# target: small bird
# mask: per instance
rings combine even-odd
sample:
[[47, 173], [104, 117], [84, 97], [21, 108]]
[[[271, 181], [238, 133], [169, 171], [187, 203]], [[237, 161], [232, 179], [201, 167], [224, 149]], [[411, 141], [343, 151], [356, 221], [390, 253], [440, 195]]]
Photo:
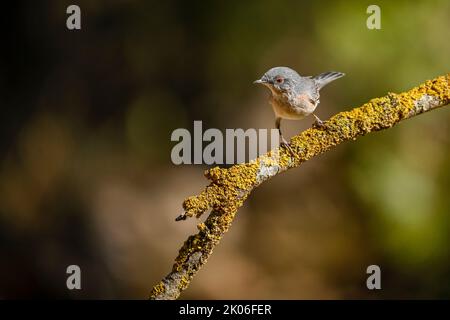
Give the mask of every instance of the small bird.
[[293, 69], [286, 67], [274, 67], [266, 72], [259, 80], [253, 82], [257, 84], [262, 84], [269, 88], [271, 93], [270, 101], [276, 117], [275, 124], [279, 132], [281, 140], [281, 144], [291, 150], [280, 129], [281, 119], [299, 120], [311, 114], [316, 118], [314, 125], [316, 127], [324, 127], [324, 122], [317, 117], [314, 112], [319, 103], [319, 92], [324, 86], [333, 81], [346, 75], [340, 72], [328, 72], [322, 73], [314, 77], [308, 76], [301, 76]]

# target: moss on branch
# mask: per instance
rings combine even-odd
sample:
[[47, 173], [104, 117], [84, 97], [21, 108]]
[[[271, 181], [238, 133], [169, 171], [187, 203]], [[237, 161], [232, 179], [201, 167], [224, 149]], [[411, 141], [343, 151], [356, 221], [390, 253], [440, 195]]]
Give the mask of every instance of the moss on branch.
[[401, 121], [442, 106], [447, 105], [450, 101], [450, 74], [427, 81], [423, 84], [408, 91], [399, 94], [391, 93], [383, 97], [372, 99], [367, 103], [350, 111], [341, 112], [330, 118], [326, 123], [325, 128], [310, 128], [293, 137], [289, 145], [295, 154], [284, 148], [274, 149], [250, 162], [236, 165], [229, 168], [214, 167], [205, 172], [205, 177], [212, 182], [198, 195], [187, 198], [183, 203], [184, 213], [180, 218], [199, 217], [207, 211], [212, 210], [205, 222], [198, 225], [199, 232], [189, 237], [181, 248], [170, 273], [154, 287], [150, 295], [150, 299], [176, 299], [183, 290], [187, 288], [194, 275], [206, 263], [214, 248], [219, 242], [224, 233], [228, 231], [238, 210], [255, 187], [279, 173], [298, 166], [313, 157], [323, 153], [343, 142], [352, 140], [371, 132], [390, 128]]

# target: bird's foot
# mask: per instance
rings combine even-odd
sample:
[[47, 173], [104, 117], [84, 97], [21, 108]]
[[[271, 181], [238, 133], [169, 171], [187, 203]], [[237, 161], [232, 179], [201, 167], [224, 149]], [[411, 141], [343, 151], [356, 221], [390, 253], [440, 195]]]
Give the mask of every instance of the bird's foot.
[[281, 137], [281, 140], [280, 144], [283, 148], [287, 149], [294, 157], [295, 154], [293, 150], [289, 144], [284, 138], [285, 137]]
[[315, 118], [316, 119], [312, 126], [313, 128], [318, 129], [325, 129], [326, 127], [326, 121], [323, 121], [315, 115], [313, 113], [313, 115]]

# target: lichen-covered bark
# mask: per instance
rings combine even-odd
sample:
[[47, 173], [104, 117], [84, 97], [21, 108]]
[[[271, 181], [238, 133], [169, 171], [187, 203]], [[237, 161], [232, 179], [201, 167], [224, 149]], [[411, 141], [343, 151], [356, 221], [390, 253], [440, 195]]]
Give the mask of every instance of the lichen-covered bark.
[[226, 169], [215, 167], [206, 171], [205, 176], [212, 182], [198, 195], [187, 198], [183, 204], [185, 212], [179, 219], [184, 219], [188, 217], [198, 217], [211, 208], [211, 212], [205, 222], [198, 225], [199, 232], [189, 237], [181, 248], [170, 273], [159, 283], [154, 287], [150, 295], [150, 299], [176, 299], [189, 284], [192, 278], [200, 268], [204, 265], [223, 235], [230, 227], [236, 213], [254, 188], [275, 175], [291, 168], [297, 167], [302, 163], [324, 152], [345, 141], [354, 140], [358, 137], [374, 131], [390, 128], [401, 121], [433, 109], [446, 105], [450, 102], [450, 74], [429, 81], [406, 92], [398, 94], [390, 93], [386, 96], [380, 98], [376, 98], [361, 106], [352, 110], [339, 113], [329, 119], [324, 128], [314, 128], [308, 129], [293, 137], [290, 143], [293, 154], [288, 150], [283, 148], [273, 150], [248, 163], [239, 164]]

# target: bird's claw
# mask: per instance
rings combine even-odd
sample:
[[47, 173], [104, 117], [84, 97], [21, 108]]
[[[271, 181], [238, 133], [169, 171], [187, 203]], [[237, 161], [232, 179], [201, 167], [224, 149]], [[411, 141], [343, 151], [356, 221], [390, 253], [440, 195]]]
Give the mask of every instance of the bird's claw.
[[326, 125], [324, 121], [315, 121], [313, 124], [313, 128], [318, 129], [322, 129], [326, 128]]
[[283, 139], [280, 144], [283, 147], [287, 150], [293, 155], [295, 154], [293, 150], [287, 141]]
[[312, 126], [313, 128], [318, 129], [322, 129], [326, 128], [326, 121], [323, 121], [315, 115], [314, 114], [315, 119], [316, 119]]

